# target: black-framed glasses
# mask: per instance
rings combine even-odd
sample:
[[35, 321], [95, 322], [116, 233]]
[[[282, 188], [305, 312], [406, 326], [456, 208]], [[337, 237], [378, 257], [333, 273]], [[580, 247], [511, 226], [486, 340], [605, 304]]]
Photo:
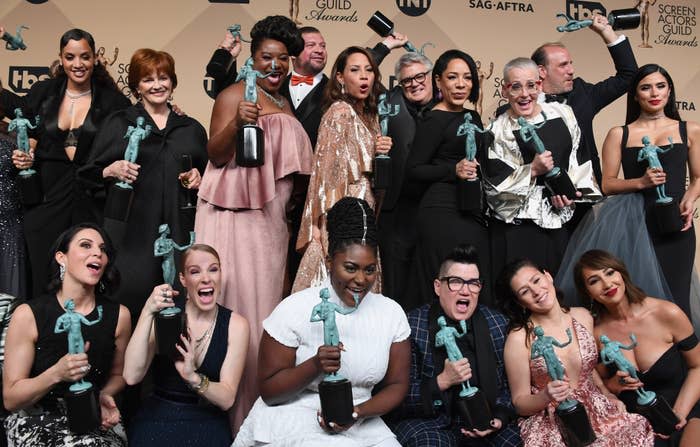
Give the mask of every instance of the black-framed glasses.
[[422, 73], [419, 73], [414, 76], [407, 78], [402, 79], [398, 82], [402, 87], [406, 88], [408, 87], [415, 81], [419, 84], [423, 84], [425, 81], [430, 70], [427, 71]]
[[458, 292], [462, 290], [465, 284], [470, 292], [474, 293], [478, 293], [483, 287], [484, 282], [482, 278], [475, 278], [466, 280], [460, 277], [454, 276], [447, 276], [445, 277], [441, 277], [439, 281], [446, 282], [449, 290], [453, 292]]

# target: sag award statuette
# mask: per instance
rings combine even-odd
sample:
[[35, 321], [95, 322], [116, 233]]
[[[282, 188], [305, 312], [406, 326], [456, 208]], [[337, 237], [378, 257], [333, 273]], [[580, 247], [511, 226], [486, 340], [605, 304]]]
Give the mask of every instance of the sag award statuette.
[[[132, 185], [124, 181], [120, 181], [112, 185], [108, 192], [104, 213], [104, 217], [124, 222], [128, 222], [131, 206], [133, 201], [134, 189]], [[145, 118], [139, 115], [136, 119], [136, 127], [129, 125], [124, 137], [128, 142], [123, 159], [131, 163], [135, 163], [139, 152], [140, 143], [146, 139], [150, 134], [152, 127], [151, 125], [145, 125]]]
[[6, 31], [3, 34], [0, 38], [6, 41], [5, 47], [7, 50], [14, 51], [21, 49], [26, 51], [27, 47], [21, 35], [21, 31], [24, 29], [28, 29], [30, 28], [24, 25], [20, 25], [17, 29], [16, 35], [14, 37]]
[[[373, 185], [376, 190], [385, 190], [389, 188], [391, 184], [392, 170], [391, 159], [389, 155], [385, 154], [377, 154], [374, 159]], [[381, 133], [382, 137], [388, 135], [388, 123], [390, 117], [395, 116], [399, 113], [400, 105], [392, 105], [386, 103], [386, 93], [379, 94], [378, 111]]]
[[[353, 408], [354, 408], [351, 382], [336, 372], [325, 375], [318, 387], [321, 404], [321, 412], [326, 425], [331, 422], [341, 425], [345, 425], [353, 422]], [[322, 288], [319, 294], [321, 302], [313, 307], [310, 319], [311, 322], [323, 321], [324, 345], [329, 346], [338, 346], [340, 342], [335, 317], [336, 312], [346, 315], [355, 311], [359, 304], [359, 296], [354, 293], [355, 308], [345, 308], [329, 301], [330, 295], [328, 288]]]
[[[545, 174], [544, 183], [548, 190], [555, 195], [564, 195], [570, 200], [576, 199], [576, 189], [567, 173], [556, 166], [551, 170]], [[541, 124], [537, 125], [531, 124], [523, 117], [518, 117], [518, 124], [520, 125], [519, 134], [522, 139], [526, 143], [532, 141], [536, 152], [540, 154], [545, 152], [544, 144], [537, 133], [536, 130], [542, 127], [547, 121], [546, 115], [542, 112], [544, 120]]]
[[[480, 178], [476, 178], [466, 180], [460, 179], [457, 184], [457, 201], [458, 209], [463, 212], [467, 212], [480, 213], [482, 209], [482, 191]], [[475, 136], [476, 131], [483, 134], [489, 132], [489, 129], [481, 130], [477, 125], [472, 122], [472, 116], [467, 111], [464, 115], [464, 121], [457, 129], [457, 136], [466, 135], [465, 140], [465, 157], [468, 161], [472, 161], [476, 158], [477, 146]]]
[[[683, 225], [683, 220], [680, 211], [679, 204], [675, 198], [667, 196], [665, 190], [665, 184], [656, 185], [656, 190], [657, 198], [654, 204], [653, 213], [658, 229], [662, 233], [671, 233], [680, 231]], [[646, 159], [648, 163], [649, 168], [663, 171], [663, 167], [659, 159], [658, 153], [663, 154], [673, 149], [674, 145], [671, 137], [667, 138], [671, 146], [666, 149], [663, 149], [651, 143], [648, 136], [642, 136], [643, 147], [639, 151], [637, 161], [641, 162]]]
[[[382, 37], [387, 37], [393, 34], [394, 30], [394, 26], [393, 22], [379, 11], [376, 11], [371, 17], [367, 23], [368, 26], [376, 33]], [[420, 52], [411, 42], [406, 42], [403, 46], [406, 51], [411, 52]]]
[[[488, 402], [485, 396], [477, 387], [473, 387], [467, 379], [466, 386], [463, 382], [458, 396], [455, 400], [458, 411], [466, 423], [468, 429], [487, 430], [491, 428], [490, 422], [493, 418]], [[446, 350], [449, 361], [454, 362], [464, 358], [456, 342], [456, 338], [461, 338], [467, 334], [467, 326], [465, 320], [460, 321], [460, 326], [462, 330], [461, 334], [453, 327], [447, 326], [445, 316], [439, 316], [437, 322], [440, 328], [435, 335], [435, 346], [440, 347], [444, 346]]]
[[[157, 351], [160, 355], [165, 355], [171, 358], [177, 358], [179, 352], [176, 348], [180, 335], [183, 331], [184, 323], [183, 314], [180, 308], [176, 306], [172, 306], [159, 311], [155, 319], [155, 336]], [[189, 244], [184, 246], [179, 246], [169, 237], [170, 231], [168, 224], [161, 224], [158, 230], [159, 236], [154, 243], [154, 256], [158, 257], [162, 257], [162, 270], [164, 283], [174, 285], [176, 271], [175, 267], [174, 250], [184, 251], [194, 243], [195, 237], [195, 233], [191, 231]]]
[[[264, 164], [264, 130], [255, 124], [246, 124], [237, 131], [236, 150], [236, 164], [243, 167], [258, 167]], [[245, 64], [241, 69], [235, 81], [237, 82], [245, 78], [245, 84], [244, 99], [248, 102], [257, 103], [257, 78], [265, 78], [272, 74], [276, 68], [273, 59], [272, 68], [273, 71], [264, 75], [253, 68], [253, 58], [248, 58]]]
[[[647, 391], [642, 387], [635, 390], [637, 397], [637, 403], [639, 412], [647, 418], [653, 426], [654, 432], [669, 435], [674, 432], [679, 420], [663, 396], [658, 395], [652, 391]], [[600, 351], [600, 355], [602, 362], [606, 365], [614, 364], [618, 370], [626, 372], [633, 378], [639, 380], [635, 366], [620, 352], [620, 349], [631, 350], [637, 345], [637, 340], [635, 334], [630, 334], [631, 344], [626, 346], [619, 342], [610, 340], [606, 335], [601, 335], [600, 340], [603, 346]]]
[[[20, 171], [17, 178], [18, 187], [22, 203], [26, 206], [31, 206], [40, 203], [43, 199], [41, 180], [36, 170], [29, 168]], [[14, 109], [15, 118], [9, 122], [8, 132], [16, 131], [17, 143], [17, 148], [21, 151], [28, 154], [30, 150], [28, 133], [30, 129], [36, 129], [40, 119], [38, 115], [35, 118], [35, 123], [33, 126], [29, 119], [25, 118], [20, 108]]]
[[[608, 22], [613, 30], [619, 30], [634, 29], [639, 26], [641, 19], [640, 11], [636, 8], [626, 8], [626, 9], [611, 10], [607, 17]], [[557, 31], [562, 32], [570, 32], [579, 30], [591, 26], [594, 21], [590, 19], [580, 20], [576, 20], [564, 13], [558, 13], [556, 17], [565, 19], [567, 23], [556, 27]]]
[[[556, 413], [563, 425], [562, 435], [568, 445], [587, 445], [595, 441], [596, 437], [593, 431], [585, 408], [579, 401], [572, 399], [566, 399], [557, 406]], [[562, 348], [570, 344], [572, 340], [571, 330], [567, 327], [566, 331], [568, 338], [567, 342], [561, 343], [552, 337], [544, 335], [544, 331], [540, 325], [534, 328], [536, 338], [531, 345], [531, 359], [542, 357], [544, 361], [549, 375], [552, 380], [564, 380], [564, 368], [554, 351], [553, 346]]]
[[[68, 427], [72, 433], [81, 434], [89, 432], [99, 427], [101, 423], [101, 411], [97, 394], [90, 382], [81, 379], [69, 387], [65, 395], [67, 410]], [[85, 343], [81, 331], [81, 324], [91, 326], [100, 322], [103, 315], [103, 309], [101, 305], [97, 306], [98, 318], [92, 321], [87, 320], [83, 315], [75, 312], [75, 305], [73, 299], [69, 299], [64, 302], [65, 313], [56, 320], [54, 333], [68, 332], [68, 354], [79, 354], [85, 352]]]

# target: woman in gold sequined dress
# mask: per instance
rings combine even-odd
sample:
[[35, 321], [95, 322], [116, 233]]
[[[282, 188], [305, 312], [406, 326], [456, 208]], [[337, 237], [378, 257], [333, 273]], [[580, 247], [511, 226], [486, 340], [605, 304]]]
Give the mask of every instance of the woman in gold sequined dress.
[[[375, 154], [388, 153], [392, 143], [390, 137], [381, 136], [378, 118], [377, 102], [381, 87], [381, 76], [373, 59], [366, 49], [352, 46], [341, 52], [335, 62], [324, 95], [324, 105], [325, 111], [320, 124], [311, 178], [297, 243], [297, 250], [305, 251], [292, 290], [296, 292], [320, 283], [326, 276], [325, 260], [327, 256], [328, 244], [326, 230], [326, 213], [341, 197], [350, 196], [364, 199], [376, 210], [376, 199], [371, 187], [372, 163]], [[380, 289], [378, 280], [374, 289]]]

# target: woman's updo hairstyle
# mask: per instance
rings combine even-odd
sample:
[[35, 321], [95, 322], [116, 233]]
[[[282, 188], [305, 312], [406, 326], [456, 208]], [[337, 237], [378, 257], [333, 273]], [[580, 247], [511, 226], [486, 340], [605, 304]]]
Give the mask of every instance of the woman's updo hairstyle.
[[378, 246], [377, 230], [373, 210], [365, 200], [352, 197], [342, 197], [327, 213], [328, 249], [329, 257], [339, 252], [354, 244], [360, 244], [368, 246], [374, 249], [375, 253]]
[[285, 45], [290, 56], [298, 56], [304, 47], [304, 42], [295, 23], [290, 19], [284, 16], [278, 15], [273, 16], [268, 16], [255, 23], [251, 31], [251, 55], [255, 53], [264, 39], [272, 39], [281, 42]]

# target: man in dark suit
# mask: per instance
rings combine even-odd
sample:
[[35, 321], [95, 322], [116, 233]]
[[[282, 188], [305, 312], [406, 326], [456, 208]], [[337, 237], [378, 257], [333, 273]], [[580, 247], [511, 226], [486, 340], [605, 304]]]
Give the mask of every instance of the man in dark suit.
[[392, 137], [393, 145], [390, 153], [392, 165], [392, 177], [391, 184], [385, 193], [378, 222], [383, 275], [383, 293], [399, 302], [407, 312], [422, 303], [407, 301], [406, 286], [414, 251], [416, 238], [414, 220], [420, 198], [403, 189], [404, 172], [416, 129], [416, 124], [425, 112], [431, 109], [434, 104], [431, 79], [432, 63], [429, 59], [419, 53], [405, 53], [398, 60], [395, 67], [395, 76], [399, 84], [387, 92], [387, 104], [400, 106], [398, 115], [389, 118], [388, 135]]
[[[440, 268], [440, 277], [434, 280], [434, 289], [438, 299], [408, 313], [412, 354], [409, 392], [401, 406], [386, 418], [402, 446], [520, 446], [521, 442], [504, 367], [503, 352], [507, 329], [507, 321], [503, 315], [478, 302], [483, 281], [480, 277], [476, 249], [468, 244], [455, 248], [445, 259]], [[470, 430], [456, 410], [455, 400], [465, 380], [480, 389], [488, 401], [492, 412], [491, 429], [483, 431]], [[435, 348], [435, 335], [440, 328], [436, 320], [441, 316], [461, 333], [460, 321], [467, 321], [466, 335], [456, 340], [459, 350], [464, 357], [454, 362], [448, 359], [444, 348]]]
[[313, 27], [308, 26], [298, 29], [304, 41], [304, 49], [292, 62], [292, 71], [280, 89], [280, 93], [288, 100], [296, 117], [301, 123], [308, 135], [314, 148], [316, 144], [318, 131], [322, 115], [322, 102], [323, 92], [328, 81], [328, 77], [323, 72], [327, 62], [327, 53], [325, 40], [319, 30]]
[[590, 28], [601, 37], [607, 46], [615, 66], [616, 74], [595, 84], [587, 82], [580, 78], [574, 78], [573, 62], [568, 50], [560, 43], [551, 43], [543, 44], [533, 52], [531, 58], [538, 65], [544, 95], [540, 98], [549, 101], [566, 102], [573, 110], [582, 134], [578, 153], [579, 163], [591, 159], [597, 182], [601, 183], [602, 174], [600, 162], [593, 132], [593, 119], [599, 111], [626, 93], [638, 67], [629, 40], [624, 36], [615, 33], [605, 17], [595, 14]]

